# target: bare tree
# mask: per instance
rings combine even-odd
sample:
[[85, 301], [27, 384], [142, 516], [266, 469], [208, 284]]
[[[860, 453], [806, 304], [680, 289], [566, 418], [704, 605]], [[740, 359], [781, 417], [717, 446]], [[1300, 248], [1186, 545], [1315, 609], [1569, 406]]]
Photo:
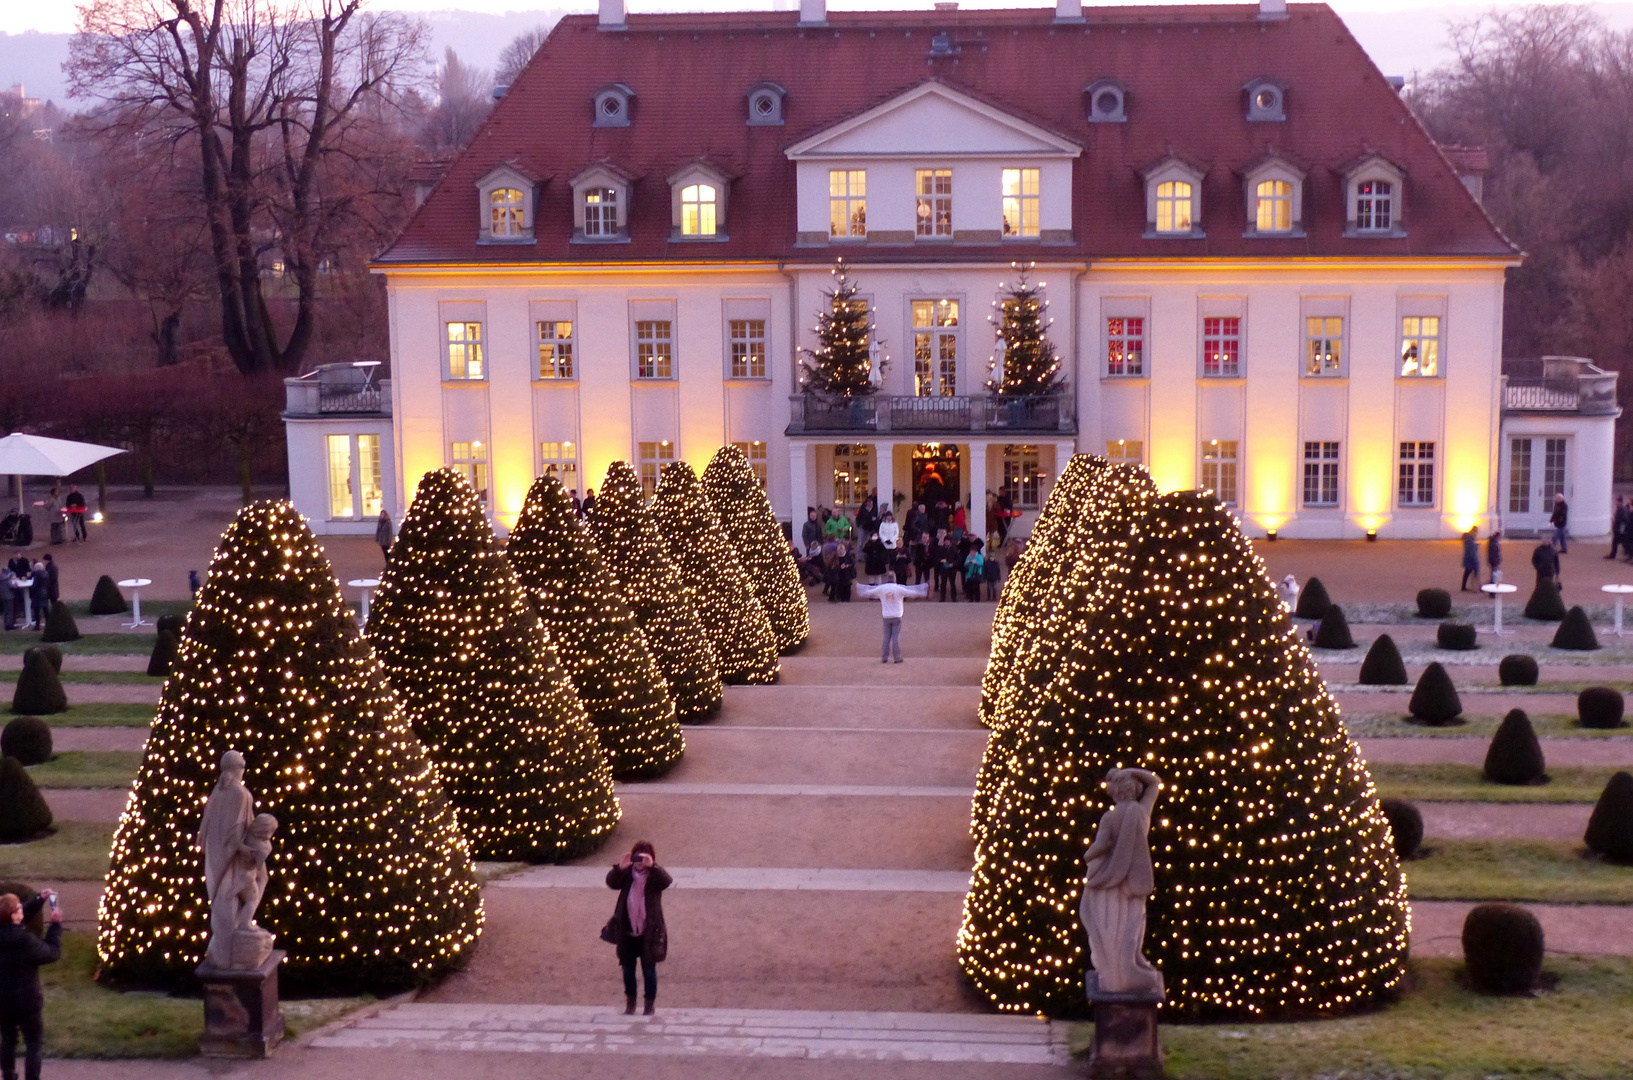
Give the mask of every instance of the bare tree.
[[549, 36], [550, 28], [539, 26], [517, 35], [500, 54], [494, 80], [496, 85], [509, 87], [513, 83]]
[[487, 72], [464, 64], [452, 47], [446, 49], [444, 62], [437, 75], [437, 103], [427, 114], [420, 141], [436, 156], [446, 156], [463, 148], [475, 134], [491, 110], [493, 79]]

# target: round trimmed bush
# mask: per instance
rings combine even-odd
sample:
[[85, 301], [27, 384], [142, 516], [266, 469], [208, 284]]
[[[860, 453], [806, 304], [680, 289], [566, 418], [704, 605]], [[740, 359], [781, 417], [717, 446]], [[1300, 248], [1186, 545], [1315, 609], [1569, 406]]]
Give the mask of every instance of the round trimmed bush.
[[1527, 618], [1539, 621], [1559, 621], [1564, 619], [1567, 613], [1556, 582], [1553, 578], [1543, 578], [1536, 586], [1524, 609], [1523, 613]]
[[82, 636], [76, 621], [68, 604], [60, 600], [52, 603], [48, 611], [44, 626], [41, 640], [48, 643], [59, 642], [69, 642], [77, 640]]
[[1466, 917], [1462, 933], [1463, 954], [1470, 982], [1476, 989], [1489, 994], [1519, 994], [1532, 992], [1540, 978], [1545, 945], [1543, 931], [1536, 917], [1522, 906], [1504, 903], [1486, 903], [1475, 906]]
[[1325, 649], [1347, 649], [1356, 647], [1345, 616], [1340, 606], [1331, 605], [1322, 617], [1313, 639], [1314, 647]]
[[1427, 588], [1419, 591], [1416, 598], [1417, 608], [1417, 616], [1422, 618], [1445, 619], [1451, 615], [1452, 607], [1452, 599], [1448, 590], [1436, 588]]
[[0, 755], [16, 758], [25, 766], [37, 765], [49, 761], [54, 753], [50, 726], [41, 718], [30, 716], [19, 716], [8, 722], [0, 732]]
[[1535, 658], [1526, 654], [1509, 654], [1500, 661], [1498, 671], [1500, 684], [1504, 686], [1528, 686], [1537, 684], [1539, 677], [1539, 667]]
[[1409, 711], [1412, 717], [1427, 724], [1436, 725], [1448, 724], [1457, 719], [1462, 712], [1460, 698], [1446, 669], [1438, 662], [1431, 662], [1425, 669], [1418, 682], [1409, 701]]
[[24, 665], [15, 687], [11, 711], [16, 714], [36, 716], [55, 714], [66, 711], [68, 706], [64, 689], [50, 657], [33, 648], [24, 656]]
[[1484, 772], [1487, 778], [1497, 783], [1511, 785], [1529, 785], [1546, 781], [1544, 753], [1526, 712], [1516, 708], [1506, 715], [1489, 745], [1484, 764]]
[[158, 617], [155, 624], [157, 633], [162, 633], [168, 630], [173, 633], [179, 638], [182, 632], [185, 621], [185, 615], [167, 614]]
[[147, 676], [162, 677], [168, 676], [179, 646], [179, 636], [174, 632], [166, 628], [157, 634], [146, 671]]
[[1421, 813], [1413, 803], [1403, 799], [1387, 798], [1380, 801], [1380, 807], [1391, 828], [1393, 846], [1398, 858], [1402, 860], [1412, 858], [1421, 846], [1424, 830]]
[[26, 668], [29, 656], [37, 653], [46, 657], [55, 671], [60, 674], [62, 669], [63, 655], [60, 649], [52, 644], [40, 644], [25, 649], [23, 656], [23, 663]]
[[1460, 622], [1442, 622], [1437, 629], [1437, 646], [1447, 650], [1468, 651], [1477, 648], [1477, 630], [1472, 624]]
[[1406, 685], [1409, 681], [1401, 655], [1391, 636], [1382, 633], [1373, 643], [1361, 665], [1358, 680], [1362, 685]]
[[1618, 771], [1610, 779], [1594, 807], [1583, 839], [1589, 849], [1611, 859], [1623, 862], [1633, 862], [1633, 775], [1626, 771]]
[[1578, 695], [1578, 707], [1579, 721], [1582, 727], [1593, 729], [1615, 729], [1623, 726], [1624, 698], [1620, 692], [1611, 687], [1589, 687]]
[[1303, 619], [1319, 620], [1325, 616], [1332, 603], [1324, 586], [1319, 578], [1311, 577], [1299, 593], [1294, 613], [1295, 617]]
[[22, 763], [12, 756], [0, 756], [0, 843], [12, 843], [34, 839], [50, 828], [52, 821], [51, 810]]
[[1557, 630], [1552, 642], [1553, 648], [1582, 651], [1596, 650], [1600, 647], [1590, 620], [1581, 606], [1573, 606], [1566, 614]]
[[112, 577], [105, 574], [100, 576], [94, 588], [89, 607], [90, 615], [124, 614], [129, 608]]

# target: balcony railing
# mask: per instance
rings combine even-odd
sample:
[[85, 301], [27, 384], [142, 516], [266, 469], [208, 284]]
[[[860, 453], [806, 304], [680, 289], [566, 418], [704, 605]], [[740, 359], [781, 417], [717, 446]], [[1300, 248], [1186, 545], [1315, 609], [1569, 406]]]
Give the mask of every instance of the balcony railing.
[[788, 435], [896, 433], [938, 433], [980, 432], [1032, 434], [1076, 434], [1075, 399], [1068, 394], [1032, 397], [872, 395], [848, 398], [809, 394], [792, 395]]
[[1576, 357], [1544, 357], [1539, 359], [1505, 359], [1502, 364], [1503, 382], [1503, 407], [1506, 412], [1573, 412], [1582, 415], [1614, 416], [1620, 411], [1617, 402], [1617, 373], [1604, 371], [1585, 359]]
[[303, 377], [285, 379], [286, 395], [285, 416], [312, 417], [330, 415], [361, 415], [389, 416], [391, 412], [390, 379], [373, 382], [371, 377], [353, 365], [327, 365]]

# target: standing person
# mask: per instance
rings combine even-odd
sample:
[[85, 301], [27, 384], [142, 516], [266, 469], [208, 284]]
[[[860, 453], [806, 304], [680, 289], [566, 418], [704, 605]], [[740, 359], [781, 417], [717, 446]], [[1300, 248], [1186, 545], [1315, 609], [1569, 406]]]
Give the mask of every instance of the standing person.
[[47, 552], [43, 557], [47, 580], [47, 599], [53, 604], [60, 600], [59, 567], [54, 561], [52, 555]]
[[971, 544], [963, 565], [963, 570], [966, 599], [970, 602], [979, 602], [981, 598], [981, 589], [984, 577], [984, 558], [979, 540]]
[[1487, 544], [1487, 559], [1490, 575], [1490, 583], [1495, 584], [1502, 581], [1502, 533], [1500, 529], [1494, 531], [1488, 539]]
[[862, 546], [877, 531], [880, 521], [876, 500], [874, 496], [870, 495], [864, 500], [856, 515], [855, 528], [856, 543]]
[[878, 528], [878, 535], [887, 551], [894, 553], [899, 546], [900, 536], [900, 528], [895, 521], [892, 511], [886, 510]]
[[967, 512], [962, 502], [954, 502], [950, 520], [951, 530], [960, 536], [968, 532], [968, 517]]
[[62, 913], [53, 903], [46, 936], [41, 941], [24, 925], [47, 901], [49, 895], [43, 894], [23, 903], [14, 893], [0, 894], [0, 1073], [8, 1080], [16, 1080], [16, 1051], [19, 1032], [24, 1043], [24, 1080], [39, 1080], [41, 1072], [43, 1033], [43, 997], [37, 968], [57, 961], [61, 955]]
[[839, 602], [848, 603], [852, 601], [852, 584], [856, 575], [855, 566], [855, 558], [845, 543], [837, 545], [832, 590], [834, 594], [831, 598]]
[[1002, 574], [1001, 552], [1002, 543], [995, 529], [989, 536], [986, 555], [983, 565], [983, 580], [986, 586], [986, 597], [990, 602], [998, 599]]
[[1544, 543], [1538, 545], [1534, 550], [1531, 562], [1536, 573], [1536, 582], [1539, 586], [1546, 577], [1558, 581], [1560, 570], [1559, 558], [1551, 543]]
[[30, 603], [32, 607], [33, 629], [38, 630], [42, 629], [49, 604], [50, 578], [48, 569], [42, 560], [33, 564], [31, 570], [32, 585], [29, 590]]
[[945, 532], [941, 532], [936, 551], [935, 582], [939, 603], [957, 599], [957, 577], [959, 566], [957, 548], [953, 541]]
[[571, 492], [571, 504], [575, 518], [583, 519], [583, 507], [582, 500], [575, 488]]
[[917, 538], [909, 546], [915, 576], [914, 584], [923, 584], [931, 581], [931, 574], [934, 563], [934, 550], [931, 543], [929, 532], [921, 531], [913, 535]]
[[1549, 520], [1554, 528], [1553, 545], [1557, 547], [1560, 554], [1568, 554], [1567, 540], [1568, 506], [1562, 493], [1556, 493], [1553, 510]]
[[383, 558], [389, 559], [389, 554], [394, 538], [394, 526], [388, 511], [383, 507], [377, 520], [375, 539], [382, 551]]
[[69, 492], [64, 503], [64, 510], [71, 524], [74, 542], [84, 541], [88, 539], [85, 523], [87, 505], [84, 497], [79, 491], [76, 485], [70, 485]]
[[905, 520], [905, 532], [910, 541], [922, 535], [930, 532], [929, 519], [923, 502], [917, 502], [908, 513]]
[[1628, 533], [1631, 515], [1623, 497], [1619, 495], [1615, 498], [1611, 532], [1612, 542], [1610, 553], [1604, 558], [1615, 559], [1619, 546], [1624, 555], [1633, 555], [1633, 549], [1629, 545]]
[[592, 515], [596, 499], [593, 488], [586, 488], [581, 508], [584, 517], [588, 518]]
[[42, 504], [44, 520], [47, 524], [49, 541], [53, 544], [61, 544], [64, 540], [60, 489], [54, 484]]
[[636, 1001], [636, 962], [640, 964], [644, 985], [644, 1015], [654, 1015], [657, 989], [656, 965], [667, 958], [667, 931], [662, 906], [662, 892], [672, 885], [672, 877], [656, 863], [654, 846], [643, 840], [635, 843], [630, 851], [607, 874], [606, 885], [619, 892], [614, 914], [601, 936], [614, 944], [622, 970], [626, 1001], [625, 1015], [634, 1015]]
[[1477, 587], [1479, 583], [1479, 552], [1477, 534], [1477, 527], [1472, 527], [1462, 535], [1462, 580], [1459, 591], [1468, 591], [1467, 586], [1470, 576], [1474, 576]]
[[878, 536], [869, 536], [862, 546], [864, 570], [868, 584], [879, 584], [887, 570], [887, 551], [884, 544]]
[[898, 583], [894, 574], [887, 574], [885, 583], [877, 585], [858, 585], [858, 595], [863, 599], [880, 599], [883, 622], [883, 637], [881, 651], [881, 663], [889, 662], [893, 653], [895, 663], [903, 663], [900, 641], [900, 635], [905, 599], [927, 599], [929, 585], [906, 586]]
[[1007, 541], [1011, 521], [1014, 517], [1013, 508], [1013, 499], [1008, 489], [1001, 489], [997, 496], [997, 506], [996, 517], [999, 534], [1002, 539]]
[[808, 550], [813, 544], [820, 545], [823, 539], [823, 528], [815, 508], [808, 506], [808, 516], [802, 527], [801, 539], [803, 547]]
[[4, 629], [10, 631], [15, 629], [20, 606], [20, 591], [15, 587], [16, 577], [9, 565], [0, 566], [0, 609], [3, 609]]

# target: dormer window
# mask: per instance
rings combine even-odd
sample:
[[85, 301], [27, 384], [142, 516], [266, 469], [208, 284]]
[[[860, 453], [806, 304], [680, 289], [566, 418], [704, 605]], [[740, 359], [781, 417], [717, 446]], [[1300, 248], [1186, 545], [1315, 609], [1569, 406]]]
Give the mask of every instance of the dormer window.
[[523, 192], [516, 188], [506, 187], [492, 191], [489, 196], [491, 214], [490, 221], [490, 228], [493, 238], [512, 238], [520, 236], [524, 230]]
[[492, 244], [530, 243], [534, 240], [533, 199], [537, 178], [514, 161], [502, 164], [480, 178], [476, 185], [479, 195], [479, 242]]
[[1273, 122], [1285, 120], [1285, 89], [1279, 84], [1273, 81], [1260, 79], [1248, 83], [1244, 89], [1247, 95], [1247, 107], [1246, 120], [1256, 122]]
[[597, 188], [586, 189], [584, 196], [584, 233], [587, 237], [608, 238], [618, 235], [619, 191], [615, 188]]
[[1126, 122], [1126, 90], [1121, 83], [1109, 80], [1102, 80], [1090, 85], [1085, 91], [1088, 99], [1088, 120], [1092, 123], [1119, 123]]
[[684, 236], [713, 237], [716, 231], [717, 190], [712, 186], [705, 184], [691, 184], [682, 189], [682, 210], [681, 231]]
[[596, 243], [627, 241], [628, 205], [631, 177], [609, 164], [601, 163], [586, 170], [571, 180], [574, 197], [574, 241]]
[[1292, 199], [1293, 185], [1285, 180], [1273, 179], [1260, 181], [1255, 186], [1255, 229], [1259, 232], [1290, 232], [1292, 227]]
[[593, 127], [614, 127], [629, 126], [631, 109], [634, 93], [627, 85], [616, 83], [603, 87], [595, 92], [593, 99]]
[[707, 162], [693, 162], [668, 178], [672, 194], [672, 240], [698, 241], [726, 239], [723, 229], [726, 223], [728, 179], [723, 172]]
[[1247, 222], [1246, 236], [1303, 236], [1302, 208], [1304, 172], [1285, 160], [1272, 153], [1246, 172], [1245, 179]]
[[1194, 186], [1188, 180], [1164, 181], [1157, 185], [1156, 194], [1157, 208], [1155, 226], [1158, 233], [1189, 233], [1193, 226], [1192, 208], [1194, 193]]
[[1171, 156], [1142, 172], [1146, 185], [1147, 198], [1146, 237], [1199, 237], [1204, 235], [1201, 229], [1201, 186], [1203, 171], [1175, 157]]
[[779, 84], [766, 82], [751, 88], [748, 95], [748, 115], [747, 122], [749, 126], [781, 126], [783, 122], [782, 104], [786, 91]]
[[1359, 163], [1345, 172], [1347, 199], [1346, 234], [1352, 236], [1391, 237], [1404, 235], [1401, 208], [1401, 199], [1404, 183], [1404, 171], [1378, 154], [1370, 154]]

